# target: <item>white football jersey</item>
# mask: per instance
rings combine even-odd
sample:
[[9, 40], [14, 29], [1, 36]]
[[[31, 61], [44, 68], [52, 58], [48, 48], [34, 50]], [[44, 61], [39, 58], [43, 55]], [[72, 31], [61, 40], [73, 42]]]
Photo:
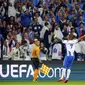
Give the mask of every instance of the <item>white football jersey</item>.
[[59, 43], [55, 44], [54, 43], [52, 54], [52, 59], [57, 59], [61, 60], [62, 58], [62, 48], [61, 44], [57, 44]]
[[75, 45], [78, 41], [78, 39], [74, 39], [76, 40], [63, 40], [64, 45], [65, 43], [67, 54], [67, 56], [74, 56], [75, 46]]

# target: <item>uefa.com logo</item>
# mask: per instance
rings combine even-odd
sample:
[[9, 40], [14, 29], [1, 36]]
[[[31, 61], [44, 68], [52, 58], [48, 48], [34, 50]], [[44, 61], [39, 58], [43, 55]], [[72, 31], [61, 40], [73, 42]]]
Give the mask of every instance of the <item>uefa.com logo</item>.
[[[0, 66], [0, 77], [3, 78], [8, 78], [10, 76], [13, 78], [23, 78], [23, 73], [27, 79], [28, 78], [31, 76], [33, 76], [34, 70], [33, 72], [33, 67], [30, 63], [30, 65], [24, 64], [19, 65], [17, 64], [10, 64], [12, 65], [8, 64], [5, 66], [5, 72], [4, 69], [3, 71], [4, 67], [1, 63]], [[50, 78], [54, 78], [58, 76], [61, 77], [61, 72], [63, 68], [55, 67], [57, 68], [49, 68], [51, 69], [49, 74], [47, 75], [45, 75], [40, 72], [39, 75], [40, 78], [45, 78], [46, 77]]]

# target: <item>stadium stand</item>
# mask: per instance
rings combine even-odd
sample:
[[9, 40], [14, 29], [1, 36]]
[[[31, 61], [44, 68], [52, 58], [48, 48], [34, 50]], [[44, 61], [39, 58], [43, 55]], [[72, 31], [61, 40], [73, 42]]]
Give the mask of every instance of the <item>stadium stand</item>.
[[[73, 35], [74, 32], [77, 35], [77, 39], [85, 34], [85, 0], [0, 0], [0, 49], [1, 56], [0, 57], [2, 60], [31, 60], [31, 51], [33, 47], [33, 43], [35, 38], [38, 38], [41, 43], [41, 60], [47, 60], [58, 59], [62, 60], [63, 59], [65, 54], [65, 50], [64, 45], [58, 40], [61, 39], [61, 40], [66, 37], [70, 34]], [[76, 46], [75, 54], [76, 56], [76, 60], [83, 61], [85, 60], [85, 39], [82, 39]], [[18, 43], [18, 48], [16, 48], [16, 44]], [[73, 27], [75, 29], [72, 31]], [[55, 40], [55, 36], [57, 37]], [[18, 56], [17, 59], [16, 58], [16, 56]], [[26, 42], [23, 41], [25, 40]]]

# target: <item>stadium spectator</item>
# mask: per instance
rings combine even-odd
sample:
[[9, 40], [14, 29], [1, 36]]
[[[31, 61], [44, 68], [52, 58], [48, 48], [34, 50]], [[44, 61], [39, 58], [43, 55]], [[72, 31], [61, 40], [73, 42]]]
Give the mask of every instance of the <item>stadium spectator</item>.
[[29, 37], [27, 32], [25, 32], [23, 36], [25, 38], [21, 40], [25, 40], [27, 42], [27, 46], [29, 50], [30, 41], [29, 43]]
[[83, 5], [82, 0], [78, 0], [78, 4], [81, 9], [83, 9]]
[[49, 37], [48, 39], [49, 33], [49, 28], [48, 27], [49, 23], [47, 22], [45, 22], [45, 25], [42, 29], [40, 34], [40, 38], [41, 38], [46, 48], [49, 49]]
[[27, 56], [28, 54], [29, 46], [28, 48], [29, 45], [27, 40], [22, 39], [21, 45], [20, 48], [20, 60], [25, 60], [27, 58], [25, 57], [29, 57]]
[[40, 17], [38, 13], [35, 13], [35, 18], [39, 19], [38, 20], [38, 22], [41, 26], [43, 23], [42, 18]]
[[28, 9], [25, 10], [27, 11], [20, 16], [21, 18], [21, 24], [26, 27], [30, 25], [30, 22], [31, 16]]
[[12, 0], [9, 1], [8, 10], [8, 17], [12, 16], [16, 18], [16, 14], [20, 14], [19, 13], [15, 8], [14, 3], [15, 5], [15, 0], [11, 1]]
[[[71, 37], [72, 35], [71, 31], [75, 31], [70, 28], [75, 28], [76, 35], [77, 33], [79, 38], [81, 36], [82, 36], [85, 29], [85, 13], [84, 6], [85, 6], [82, 2], [82, 0], [74, 0], [70, 2], [69, 0], [4, 0], [0, 0], [0, 34], [4, 39], [3, 43], [4, 42], [6, 43], [5, 48], [7, 44], [7, 47], [8, 51], [6, 52], [9, 52], [9, 48], [11, 53], [11, 48], [13, 48], [14, 47], [16, 42], [19, 42], [21, 44], [23, 37], [30, 43], [30, 45], [34, 42], [34, 38], [36, 37], [41, 40], [44, 44], [45, 48], [47, 48], [49, 54], [49, 48], [51, 43], [53, 43], [53, 42], [52, 38], [54, 33], [58, 38], [62, 39], [63, 37], [67, 37], [71, 32]], [[59, 27], [57, 30], [57, 26]], [[84, 40], [83, 42], [85, 42]]]
[[20, 46], [18, 42], [14, 45], [16, 46], [12, 48], [12, 52], [10, 53], [10, 57], [8, 57], [9, 59], [14, 60], [20, 60], [20, 47], [19, 49]]
[[43, 60], [48, 60], [48, 56], [47, 55], [48, 51], [46, 47], [45, 47], [43, 43], [41, 43], [40, 46], [40, 52], [41, 50], [40, 55], [40, 59]]
[[85, 29], [84, 24], [82, 23], [80, 23], [79, 27], [76, 28], [76, 30], [78, 34], [79, 37], [80, 35], [83, 29], [84, 31]]
[[7, 37], [8, 31], [7, 29], [7, 25], [6, 21], [3, 21], [2, 33], [3, 35], [4, 41]]
[[17, 40], [16, 38], [17, 42], [21, 43], [22, 39], [22, 37], [21, 28], [19, 28], [21, 27], [17, 28], [17, 36], [16, 34]]
[[57, 38], [61, 39], [62, 41], [63, 35], [61, 31], [59, 26], [57, 25], [56, 24], [54, 31], [54, 35], [58, 37]]
[[71, 9], [72, 7], [71, 3], [69, 3], [69, 0], [65, 0], [65, 3], [68, 8]]
[[67, 26], [68, 33], [69, 31], [70, 33], [72, 26], [73, 28], [72, 23], [70, 20], [68, 23], [68, 28]]
[[42, 30], [42, 26], [43, 25], [39, 24], [38, 19], [36, 16], [34, 19], [34, 22], [32, 26], [32, 29], [35, 34], [35, 38], [36, 36], [39, 40], [40, 36], [40, 31]]
[[35, 39], [34, 34], [34, 33], [31, 26], [27, 29], [29, 29], [28, 35], [30, 43], [31, 45], [34, 41], [34, 37]]
[[83, 18], [82, 14], [79, 18], [78, 22], [78, 26], [81, 22], [82, 23], [85, 25], [85, 23], [83, 19]]
[[65, 38], [66, 36], [67, 38], [67, 36], [69, 33], [67, 29], [67, 24], [64, 24], [62, 32]]

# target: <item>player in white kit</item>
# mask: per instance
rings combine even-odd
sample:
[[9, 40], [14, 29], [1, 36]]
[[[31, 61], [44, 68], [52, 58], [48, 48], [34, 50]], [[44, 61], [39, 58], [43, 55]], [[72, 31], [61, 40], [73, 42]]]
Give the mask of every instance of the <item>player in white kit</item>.
[[[72, 40], [70, 36], [68, 36], [67, 40], [65, 40], [61, 41], [65, 44], [66, 48], [66, 55], [64, 59], [63, 66], [62, 74], [60, 79], [57, 81], [59, 82], [64, 80], [64, 83], [67, 83], [68, 82], [71, 71], [71, 69], [73, 62], [75, 58], [74, 51], [75, 53], [75, 44], [80, 40], [85, 37], [85, 35], [81, 37], [78, 39], [77, 40], [75, 35], [74, 34]], [[67, 72], [67, 76], [66, 77], [66, 72]], [[65, 77], [65, 81], [64, 79]], [[67, 70], [67, 71], [66, 71], [66, 70]]]

